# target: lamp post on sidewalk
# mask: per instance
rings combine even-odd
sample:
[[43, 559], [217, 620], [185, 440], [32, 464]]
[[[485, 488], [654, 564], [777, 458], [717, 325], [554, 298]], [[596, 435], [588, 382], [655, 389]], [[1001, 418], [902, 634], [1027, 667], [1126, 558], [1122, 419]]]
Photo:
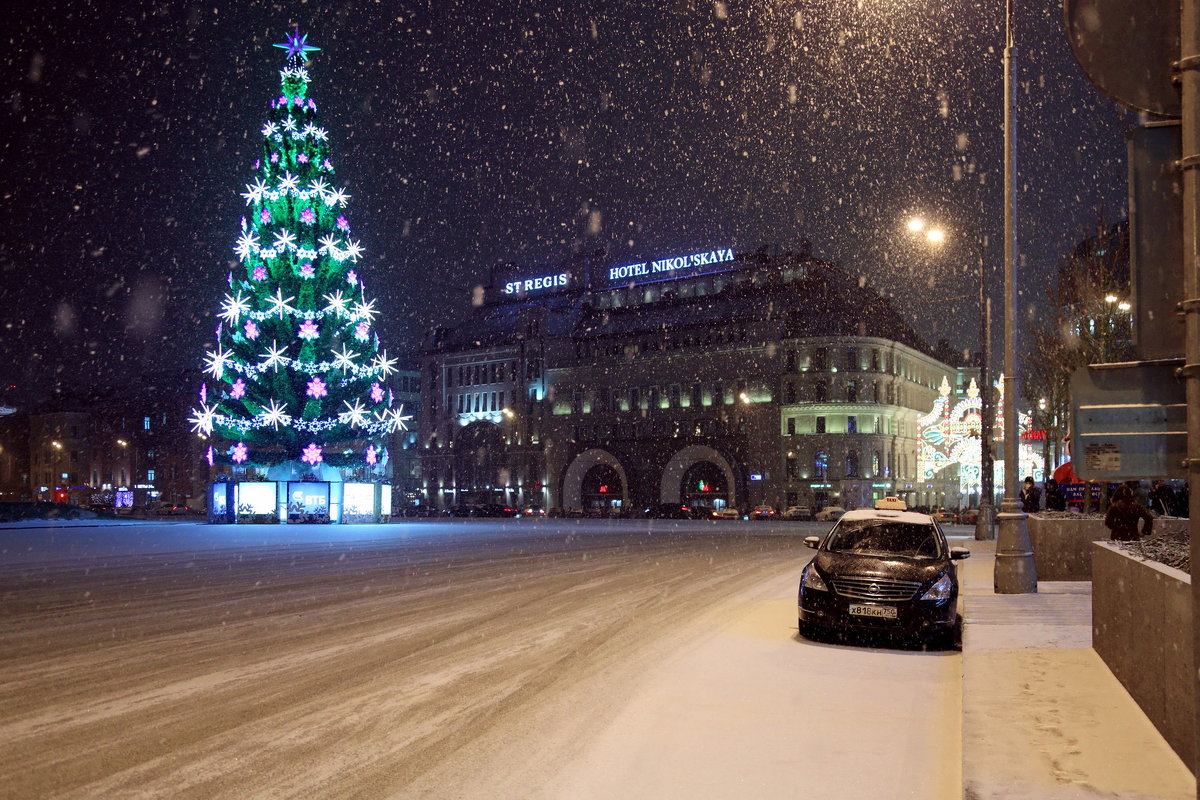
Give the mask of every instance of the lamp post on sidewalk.
[[1017, 209], [1016, 184], [1017, 163], [1016, 142], [1016, 52], [1013, 33], [1013, 0], [1005, 0], [1004, 100], [1004, 241], [1005, 333], [1004, 397], [1005, 403], [1004, 428], [1005, 490], [997, 520], [998, 528], [994, 574], [994, 592], [999, 593], [1037, 593], [1037, 578], [1027, 519], [1017, 501], [1018, 471], [1018, 410], [1019, 398], [1016, 368], [1017, 245], [1016, 232]]
[[[990, 312], [990, 300], [987, 296], [985, 259], [981, 247], [978, 257], [980, 332], [980, 383], [981, 410], [980, 433], [980, 490], [979, 515], [976, 524], [975, 539], [980, 540], [990, 540], [994, 538], [994, 475], [992, 449], [992, 436], [994, 425], [994, 395], [990, 381], [989, 346], [991, 333]], [[923, 233], [929, 242], [936, 245], [945, 241], [945, 233], [938, 227], [927, 227], [924, 219], [913, 217], [905, 225], [911, 233]]]

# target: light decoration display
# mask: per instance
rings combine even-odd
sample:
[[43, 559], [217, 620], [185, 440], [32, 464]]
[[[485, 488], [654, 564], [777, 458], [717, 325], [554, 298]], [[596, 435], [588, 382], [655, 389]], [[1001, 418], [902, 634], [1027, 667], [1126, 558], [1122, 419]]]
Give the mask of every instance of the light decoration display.
[[232, 249], [239, 265], [228, 277], [228, 289], [218, 306], [216, 344], [205, 353], [201, 401], [189, 419], [195, 432], [228, 440], [205, 454], [217, 463], [266, 468], [290, 462], [331, 468], [372, 469], [387, 463], [386, 435], [405, 429], [410, 418], [386, 388], [386, 379], [396, 372], [396, 360], [381, 349], [373, 324], [378, 313], [357, 270], [350, 268], [363, 258], [363, 246], [351, 237], [347, 208], [352, 196], [336, 184], [327, 131], [319, 125], [316, 102], [309, 96], [308, 56], [316, 49], [297, 30], [278, 46], [286, 51], [280, 94], [269, 103], [268, 118], [261, 128], [262, 148], [251, 179], [240, 194], [246, 205]]
[[[982, 428], [982, 400], [980, 390], [975, 380], [971, 380], [965, 396], [955, 401], [951, 397], [951, 387], [944, 377], [931, 411], [917, 420], [917, 467], [919, 480], [955, 480], [953, 470], [957, 470], [959, 492], [978, 494], [982, 487], [982, 477], [980, 432]], [[1020, 443], [1019, 460], [1022, 475], [1030, 475], [1040, 482], [1044, 473], [1041, 456], [1028, 444]], [[1001, 382], [996, 388], [998, 400], [993, 429], [993, 443], [1002, 444], [1004, 406]], [[993, 460], [994, 486], [998, 488], [1004, 485], [1004, 465], [1002, 457]], [[1033, 427], [1030, 414], [1020, 413], [1019, 428], [1023, 433]]]

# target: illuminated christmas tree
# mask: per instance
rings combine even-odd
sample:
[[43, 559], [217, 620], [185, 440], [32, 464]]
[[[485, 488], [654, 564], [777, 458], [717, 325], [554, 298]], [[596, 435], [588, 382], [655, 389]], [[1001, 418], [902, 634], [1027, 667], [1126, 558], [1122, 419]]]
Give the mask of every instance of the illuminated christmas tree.
[[271, 101], [260, 158], [254, 163], [255, 176], [244, 192], [246, 210], [234, 251], [241, 263], [227, 278], [229, 288], [220, 306], [216, 348], [206, 353], [204, 370], [210, 379], [200, 389], [200, 406], [192, 411], [193, 431], [213, 437], [208, 462], [260, 470], [279, 480], [313, 474], [325, 480], [379, 476], [387, 462], [386, 436], [408, 420], [385, 382], [395, 370], [372, 325], [378, 313], [355, 268], [363, 250], [353, 238], [345, 209], [350, 196], [335, 184], [327, 133], [318, 123], [315, 101], [308, 97], [308, 52], [316, 50], [296, 30], [281, 47], [287, 51], [279, 96]]

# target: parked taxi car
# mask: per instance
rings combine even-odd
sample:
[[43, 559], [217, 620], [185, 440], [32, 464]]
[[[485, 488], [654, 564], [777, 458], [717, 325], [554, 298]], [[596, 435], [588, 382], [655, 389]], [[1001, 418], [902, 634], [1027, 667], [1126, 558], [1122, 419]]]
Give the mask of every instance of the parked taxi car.
[[802, 571], [798, 592], [798, 624], [801, 635], [810, 636], [826, 630], [895, 634], [952, 646], [961, 636], [961, 619], [957, 609], [959, 585], [955, 562], [970, 556], [968, 549], [949, 546], [942, 530], [930, 515], [908, 511], [902, 501], [889, 497], [872, 509], [859, 509], [845, 513], [826, 537], [806, 536], [805, 544], [818, 551]]

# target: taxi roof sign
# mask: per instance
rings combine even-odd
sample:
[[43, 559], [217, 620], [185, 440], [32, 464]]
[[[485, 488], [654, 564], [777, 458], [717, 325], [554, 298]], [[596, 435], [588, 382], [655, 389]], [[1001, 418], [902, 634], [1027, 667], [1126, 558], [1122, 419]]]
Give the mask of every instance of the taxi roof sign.
[[889, 496], [877, 500], [874, 505], [875, 510], [883, 510], [908, 511], [907, 503], [899, 497]]

